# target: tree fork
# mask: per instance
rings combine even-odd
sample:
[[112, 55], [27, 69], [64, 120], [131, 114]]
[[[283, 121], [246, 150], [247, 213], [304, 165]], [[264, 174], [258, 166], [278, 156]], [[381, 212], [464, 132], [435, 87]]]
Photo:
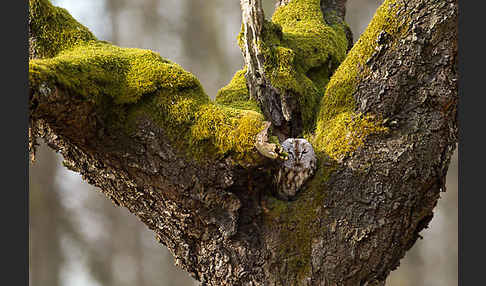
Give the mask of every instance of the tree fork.
[[[282, 27], [280, 39], [278, 26], [262, 22], [273, 30], [274, 47], [264, 46], [280, 68], [269, 74], [269, 82], [284, 90], [300, 91], [309, 96], [297, 106], [301, 109], [318, 105], [318, 110], [309, 109], [315, 117], [302, 117], [318, 159], [316, 173], [292, 202], [278, 199], [271, 193], [273, 176], [268, 170], [268, 161], [255, 149], [256, 137], [266, 128], [265, 119], [276, 125], [267, 114], [213, 104], [204, 93], [197, 79], [178, 66], [149, 51], [119, 48], [98, 40], [64, 10], [54, 7], [46, 0], [30, 0], [29, 29], [29, 104], [32, 139], [38, 137], [63, 155], [65, 166], [82, 174], [84, 179], [96, 186], [116, 204], [123, 206], [140, 218], [175, 257], [176, 263], [204, 285], [383, 285], [386, 278], [417, 239], [430, 220], [444, 183], [450, 158], [457, 142], [457, 1], [429, 0], [388, 0], [380, 7], [368, 28], [337, 69], [347, 48], [346, 28], [336, 25], [331, 28], [324, 25], [319, 1], [307, 0], [285, 1], [285, 8], [304, 8], [308, 19], [293, 10], [277, 10], [275, 20]], [[291, 31], [301, 31], [289, 20], [313, 23], [322, 30], [320, 35], [335, 39], [336, 45], [322, 48], [330, 57], [311, 54], [305, 45], [294, 45]], [[321, 83], [328, 85], [322, 97], [319, 92], [306, 94], [305, 86], [317, 91]], [[287, 138], [297, 129], [281, 129]], [[297, 78], [295, 87], [283, 85]], [[257, 27], [258, 11], [256, 7], [253, 11]], [[333, 75], [328, 82], [322, 74]], [[296, 68], [284, 74], [286, 67]]]

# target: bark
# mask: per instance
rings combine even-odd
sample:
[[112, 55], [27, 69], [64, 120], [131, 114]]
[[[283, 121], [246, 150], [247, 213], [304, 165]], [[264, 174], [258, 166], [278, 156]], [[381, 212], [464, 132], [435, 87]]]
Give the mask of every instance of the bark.
[[[396, 34], [384, 28], [373, 38], [361, 38], [357, 45], [373, 46], [373, 53], [360, 63], [359, 46], [352, 49], [345, 63], [353, 68], [359, 67], [359, 73], [348, 73], [355, 85], [350, 97], [354, 102], [353, 114], [365, 114], [382, 121], [389, 132], [369, 135], [363, 144], [336, 159], [323, 153], [326, 149], [318, 149], [319, 161], [317, 173], [293, 201], [280, 201], [272, 193], [275, 161], [262, 158], [249, 164], [239, 164], [234, 153], [197, 159], [178, 146], [177, 141], [171, 140], [170, 128], [153, 119], [149, 114], [138, 114], [131, 133], [110, 121], [111, 110], [93, 100], [88, 100], [58, 78], [42, 77], [43, 71], [32, 67], [30, 73], [30, 111], [32, 142], [39, 136], [64, 156], [64, 164], [70, 169], [82, 174], [85, 180], [98, 187], [116, 204], [126, 207], [156, 233], [157, 237], [174, 255], [176, 263], [204, 285], [383, 285], [386, 278], [417, 239], [430, 220], [444, 182], [451, 155], [457, 142], [456, 108], [457, 104], [457, 1], [431, 0], [397, 0], [384, 2], [386, 15], [398, 23]], [[278, 127], [288, 125], [280, 130], [287, 137], [300, 134], [295, 113], [284, 117], [279, 92], [275, 92], [266, 80], [257, 44], [264, 25], [260, 1], [242, 0], [245, 60], [249, 71], [247, 81], [251, 96], [256, 94], [266, 119]], [[334, 97], [332, 80], [343, 73], [338, 70], [329, 84], [322, 103], [316, 136], [321, 136], [319, 126], [329, 126], [323, 118], [336, 118], [340, 104], [332, 111], [326, 102]], [[30, 43], [43, 43], [33, 23], [30, 29]], [[40, 62], [33, 57], [41, 55], [34, 47], [31, 51], [32, 66]], [[297, 110], [296, 104], [289, 102], [289, 110]], [[111, 102], [114, 114], [120, 108]], [[373, 20], [370, 27], [382, 28]]]
[[[264, 19], [264, 12], [261, 0], [241, 0], [242, 18], [242, 27], [243, 31], [242, 40], [242, 48], [245, 64], [248, 69], [246, 76], [248, 84], [249, 95], [258, 102], [266, 118], [287, 137], [291, 134], [295, 136], [301, 132], [301, 123], [296, 120], [292, 120], [292, 115], [299, 111], [290, 109], [297, 106], [294, 101], [292, 104], [286, 104], [285, 99], [290, 100], [291, 96], [280, 96], [281, 92], [270, 83], [265, 71], [265, 57], [261, 49], [260, 44], [263, 40]], [[290, 122], [294, 122], [294, 131], [291, 130]]]

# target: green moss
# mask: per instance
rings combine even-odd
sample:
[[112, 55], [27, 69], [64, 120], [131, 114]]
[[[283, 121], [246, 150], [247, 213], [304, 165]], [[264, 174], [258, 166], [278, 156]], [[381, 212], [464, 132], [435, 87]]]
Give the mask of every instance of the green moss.
[[291, 48], [296, 54], [300, 64], [306, 73], [310, 68], [321, 66], [332, 61], [336, 64], [340, 63], [344, 58], [346, 54], [347, 40], [345, 34], [345, 27], [341, 25], [327, 25], [324, 20], [320, 6], [320, 0], [293, 0], [289, 4], [279, 7], [275, 12], [272, 18], [272, 22], [282, 27], [283, 40], [288, 48]]
[[55, 7], [47, 0], [29, 0], [29, 26], [30, 32], [36, 40], [32, 43], [37, 57], [52, 57], [56, 55], [61, 51], [71, 47], [91, 41], [97, 40], [92, 33], [85, 27], [79, 23], [63, 8]]
[[364, 144], [364, 140], [371, 134], [383, 133], [388, 131], [388, 129], [369, 116], [360, 115], [350, 112], [342, 112], [327, 123], [325, 132], [323, 132], [319, 138], [319, 144], [330, 157], [336, 160], [342, 159], [347, 154], [348, 154]]
[[60, 87], [74, 92], [88, 99], [97, 99], [104, 96], [111, 96], [117, 104], [137, 102], [143, 95], [150, 94], [162, 89], [167, 93], [177, 93], [189, 90], [193, 91], [194, 97], [200, 101], [207, 101], [207, 97], [195, 76], [185, 71], [178, 65], [171, 62], [148, 50], [128, 48], [121, 48], [102, 42], [93, 42], [83, 45], [79, 45], [61, 52], [55, 58], [38, 59], [29, 61], [29, 72], [31, 77], [35, 76], [37, 80], [49, 80]]
[[[277, 9], [272, 18], [273, 23], [280, 26], [282, 30], [282, 43], [288, 48], [292, 50], [293, 54], [283, 55], [288, 59], [293, 59], [292, 67], [294, 80], [287, 86], [277, 78], [272, 78], [272, 82], [277, 86], [297, 93], [303, 121], [304, 132], [312, 132], [314, 128], [321, 98], [330, 76], [334, 70], [344, 58], [346, 54], [347, 41], [344, 27], [340, 25], [327, 25], [324, 21], [319, 0], [296, 0]], [[280, 64], [285, 61], [279, 60]]]
[[191, 128], [191, 144], [204, 152], [206, 142], [210, 142], [216, 149], [217, 153], [221, 154], [232, 153], [236, 155], [235, 158], [245, 162], [252, 162], [260, 157], [255, 152], [255, 137], [263, 128], [263, 116], [256, 112], [248, 110], [241, 110], [214, 104], [208, 104], [201, 107], [197, 113], [193, 126]]
[[399, 37], [405, 25], [399, 23], [392, 8], [396, 0], [386, 0], [377, 11], [369, 26], [351, 50], [344, 61], [335, 72], [327, 86], [326, 91], [321, 103], [321, 107], [318, 119], [316, 135], [313, 146], [318, 150], [329, 152], [332, 158], [339, 159], [362, 145], [365, 139], [369, 134], [386, 132], [388, 129], [381, 127], [381, 120], [355, 113], [355, 101], [353, 95], [356, 89], [358, 81], [371, 71], [365, 64], [375, 50], [377, 36], [383, 31], [387, 32], [393, 38]]
[[246, 72], [246, 67], [244, 69], [237, 71], [228, 85], [220, 89], [215, 99], [215, 102], [222, 105], [229, 106], [234, 108], [241, 109], [252, 110], [261, 113], [261, 111], [256, 101], [250, 98], [245, 76]]

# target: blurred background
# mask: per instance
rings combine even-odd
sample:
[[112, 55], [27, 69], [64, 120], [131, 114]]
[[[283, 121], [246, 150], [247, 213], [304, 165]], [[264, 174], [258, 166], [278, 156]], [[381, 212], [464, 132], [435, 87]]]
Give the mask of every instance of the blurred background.
[[[150, 286], [191, 286], [197, 284], [187, 273], [176, 268], [170, 254], [164, 246], [156, 242], [151, 231], [124, 208], [116, 207], [95, 188], [82, 181], [81, 177], [61, 165], [62, 157], [43, 145], [39, 149], [36, 163], [30, 165], [29, 172], [30, 199], [29, 250], [30, 286], [122, 286], [127, 285]], [[236, 38], [241, 26], [239, 0], [82, 0], [54, 0], [54, 4], [65, 8], [79, 21], [88, 27], [99, 38], [121, 46], [150, 49], [175, 62], [198, 77], [208, 94], [214, 98], [218, 89], [225, 85], [243, 65], [241, 53], [236, 43]], [[457, 231], [458, 171], [456, 151], [451, 163], [447, 179], [447, 192], [442, 193], [433, 219], [428, 228], [421, 233], [424, 239], [418, 241], [401, 262], [400, 267], [392, 273], [387, 282], [390, 286], [447, 286], [458, 285], [458, 235]], [[348, 0], [347, 19], [356, 40], [366, 27], [382, 0]], [[267, 17], [272, 15], [274, 0], [264, 0]]]

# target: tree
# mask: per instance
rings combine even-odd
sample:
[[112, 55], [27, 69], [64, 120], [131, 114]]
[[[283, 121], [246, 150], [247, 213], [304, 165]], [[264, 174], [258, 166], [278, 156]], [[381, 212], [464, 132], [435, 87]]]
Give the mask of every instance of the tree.
[[[260, 0], [241, 0], [243, 24], [238, 43], [242, 49], [246, 65], [218, 95], [214, 102], [210, 100], [196, 78], [177, 65], [150, 51], [120, 48], [97, 39], [63, 9], [54, 7], [46, 0], [29, 0], [29, 52], [30, 152], [34, 157], [37, 138], [43, 138], [49, 146], [62, 153], [66, 167], [82, 174], [88, 182], [99, 187], [115, 204], [124, 206], [141, 219], [174, 255], [176, 263], [205, 285], [383, 285], [385, 280], [431, 219], [457, 139], [456, 109], [457, 105], [457, 2], [432, 0], [388, 0], [383, 3], [365, 32], [351, 50], [352, 36], [344, 21], [344, 0], [280, 0], [271, 21], [265, 20]], [[287, 138], [305, 138], [315, 151], [300, 155], [316, 161], [315, 168], [310, 164], [302, 167], [294, 157], [300, 144], [287, 146]]]

